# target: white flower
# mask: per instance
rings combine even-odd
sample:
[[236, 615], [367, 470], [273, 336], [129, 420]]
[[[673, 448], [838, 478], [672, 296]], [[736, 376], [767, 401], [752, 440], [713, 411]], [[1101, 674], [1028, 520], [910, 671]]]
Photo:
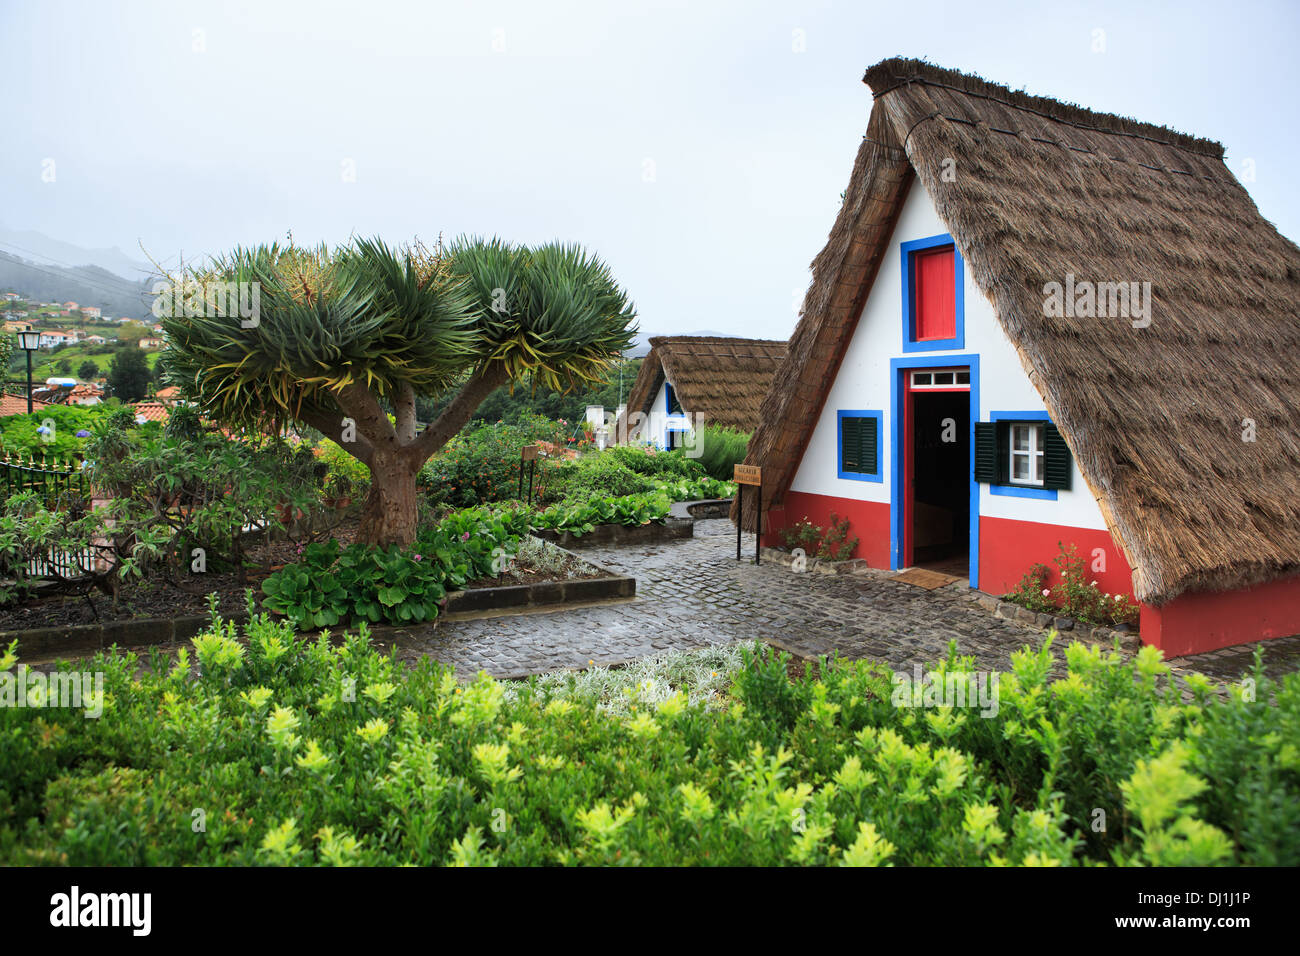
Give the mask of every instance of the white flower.
[[1042, 592], [1042, 596], [1046, 597], [1050, 596], [1050, 589], [1044, 589]]

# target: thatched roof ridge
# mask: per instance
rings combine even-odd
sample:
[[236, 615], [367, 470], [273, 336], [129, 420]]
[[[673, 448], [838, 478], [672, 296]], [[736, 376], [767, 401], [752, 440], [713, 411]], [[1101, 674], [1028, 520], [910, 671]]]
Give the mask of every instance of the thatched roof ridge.
[[[1221, 145], [1160, 127], [1023, 94], [919, 61], [894, 59], [866, 71], [877, 99], [841, 212], [814, 269], [803, 317], [750, 447], [750, 462], [764, 465], [768, 499], [781, 503], [884, 253], [912, 171], [920, 179], [1072, 450], [1085, 479], [1134, 572], [1135, 594], [1144, 601], [1160, 604], [1187, 590], [1232, 589], [1300, 571], [1300, 381], [1293, 370], [1300, 352], [1300, 249], [1276, 232], [1223, 163]], [[1128, 318], [1046, 318], [1043, 287], [1068, 275], [1093, 281], [1152, 283], [1152, 322], [1136, 329]], [[1246, 418], [1254, 421], [1256, 441], [1242, 441]]]
[[967, 96], [982, 99], [1027, 113], [1034, 113], [1063, 125], [1139, 139], [1146, 139], [1161, 145], [1172, 146], [1216, 159], [1223, 158], [1225, 148], [1218, 142], [1126, 117], [1097, 112], [1082, 106], [1031, 94], [988, 81], [976, 75], [948, 69], [917, 59], [890, 58], [868, 68], [862, 81], [871, 87], [875, 101], [899, 87], [913, 84], [927, 85], [937, 89], [949, 89]]
[[[757, 425], [759, 407], [770, 386], [774, 373], [786, 356], [787, 343], [783, 341], [712, 336], [661, 336], [649, 338], [651, 349], [644, 360], [627, 402], [627, 413], [648, 413], [666, 377], [673, 385], [683, 408], [704, 424], [728, 426], [751, 433]], [[619, 421], [618, 433], [622, 435], [623, 421]]]

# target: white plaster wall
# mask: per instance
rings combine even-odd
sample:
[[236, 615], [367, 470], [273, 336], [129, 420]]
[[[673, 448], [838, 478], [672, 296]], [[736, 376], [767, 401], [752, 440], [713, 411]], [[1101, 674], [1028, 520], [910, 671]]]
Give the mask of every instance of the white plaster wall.
[[[892, 412], [891, 406], [890, 360], [975, 353], [980, 355], [979, 421], [988, 421], [990, 411], [1045, 411], [1044, 404], [1022, 367], [989, 302], [965, 269], [964, 307], [965, 341], [963, 349], [905, 354], [902, 348], [902, 280], [901, 243], [949, 232], [920, 182], [914, 182], [837, 376], [790, 488], [795, 491], [885, 503], [890, 502]], [[980, 515], [1104, 530], [1105, 523], [1075, 464], [1071, 490], [1058, 492], [1057, 501], [993, 495], [986, 484], [980, 486]], [[885, 480], [879, 483], [837, 478], [837, 409], [880, 409], [883, 413], [879, 460]]]

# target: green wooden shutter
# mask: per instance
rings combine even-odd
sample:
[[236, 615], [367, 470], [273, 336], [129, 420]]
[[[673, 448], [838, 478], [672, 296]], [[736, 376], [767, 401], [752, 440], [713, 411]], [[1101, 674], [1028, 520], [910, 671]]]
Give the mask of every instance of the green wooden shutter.
[[860, 432], [856, 425], [859, 419], [853, 418], [842, 418], [841, 423], [841, 471], [847, 473], [858, 473], [861, 456], [861, 441]]
[[877, 417], [860, 419], [863, 434], [862, 449], [863, 474], [878, 475], [878, 434], [879, 430]]
[[878, 419], [873, 417], [846, 417], [841, 420], [841, 456], [840, 469], [844, 473], [878, 475]]
[[975, 422], [975, 451], [974, 480], [981, 483], [995, 484], [999, 483], [999, 470], [998, 437], [999, 423], [989, 422]]
[[1047, 423], [1044, 430], [1044, 489], [1070, 490], [1073, 461], [1071, 452], [1062, 435], [1054, 424]]

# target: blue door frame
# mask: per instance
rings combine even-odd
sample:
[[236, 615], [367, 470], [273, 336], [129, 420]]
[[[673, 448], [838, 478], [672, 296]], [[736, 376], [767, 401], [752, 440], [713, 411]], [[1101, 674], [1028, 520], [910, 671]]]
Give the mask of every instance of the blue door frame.
[[903, 404], [906, 399], [904, 375], [911, 369], [928, 368], [968, 367], [970, 372], [969, 447], [968, 477], [969, 487], [969, 556], [970, 586], [978, 589], [979, 571], [979, 484], [974, 480], [975, 424], [979, 419], [979, 354], [940, 355], [931, 354], [892, 359], [890, 365], [891, 391], [890, 439], [891, 457], [891, 473], [890, 566], [894, 571], [901, 567], [904, 536], [905, 507], [904, 466], [905, 445]]

